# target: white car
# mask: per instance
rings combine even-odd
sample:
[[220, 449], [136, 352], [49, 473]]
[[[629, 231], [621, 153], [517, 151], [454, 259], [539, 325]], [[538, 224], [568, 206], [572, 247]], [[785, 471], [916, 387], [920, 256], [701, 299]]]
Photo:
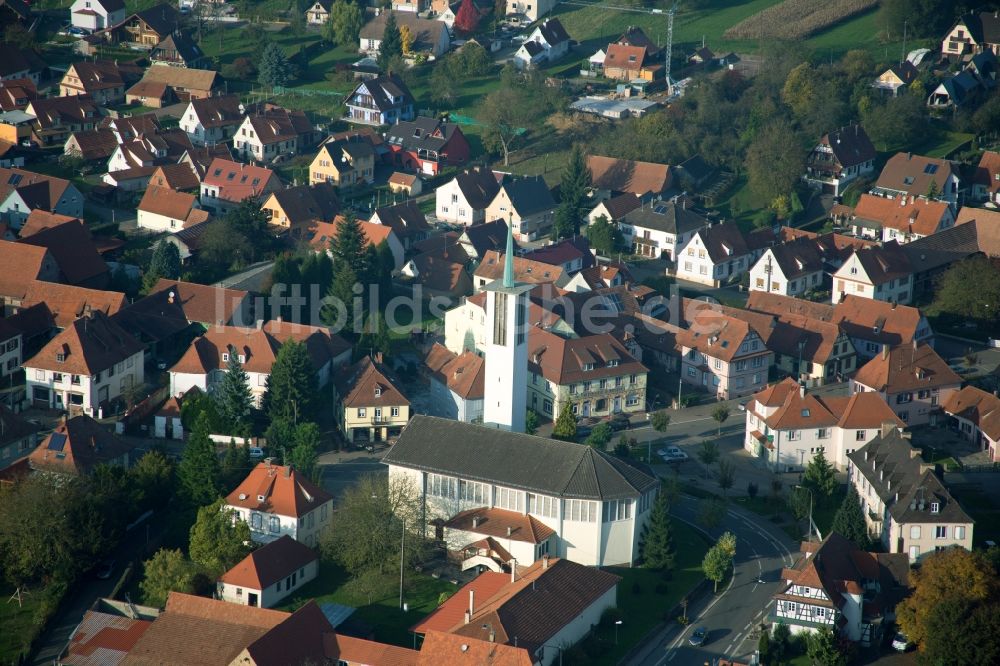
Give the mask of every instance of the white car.
[[676, 446], [668, 446], [657, 451], [657, 454], [666, 462], [680, 462], [688, 459], [688, 454]]
[[894, 637], [892, 643], [892, 648], [899, 652], [906, 652], [911, 647], [911, 643], [903, 633], [899, 632]]

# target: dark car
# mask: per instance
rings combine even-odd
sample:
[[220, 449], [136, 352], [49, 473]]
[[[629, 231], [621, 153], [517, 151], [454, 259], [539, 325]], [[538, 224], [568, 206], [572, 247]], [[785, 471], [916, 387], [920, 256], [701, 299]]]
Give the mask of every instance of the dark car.
[[616, 432], [618, 431], [627, 429], [631, 427], [631, 423], [629, 417], [624, 414], [616, 414], [609, 420], [609, 424], [612, 430]]
[[690, 645], [699, 647], [704, 645], [707, 637], [707, 631], [705, 627], [697, 627], [694, 631], [689, 640]]
[[115, 560], [109, 559], [101, 562], [95, 569], [95, 575], [98, 579], [105, 580], [111, 578], [115, 567]]

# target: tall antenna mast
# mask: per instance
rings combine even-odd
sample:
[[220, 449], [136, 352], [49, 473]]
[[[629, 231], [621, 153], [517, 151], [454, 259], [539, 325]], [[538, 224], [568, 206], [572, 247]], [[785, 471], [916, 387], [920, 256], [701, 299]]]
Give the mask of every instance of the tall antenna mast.
[[667, 13], [668, 19], [667, 39], [665, 47], [665, 80], [668, 96], [672, 94], [673, 90], [673, 86], [671, 78], [671, 58], [673, 37], [674, 19], [679, 0], [678, 0]]

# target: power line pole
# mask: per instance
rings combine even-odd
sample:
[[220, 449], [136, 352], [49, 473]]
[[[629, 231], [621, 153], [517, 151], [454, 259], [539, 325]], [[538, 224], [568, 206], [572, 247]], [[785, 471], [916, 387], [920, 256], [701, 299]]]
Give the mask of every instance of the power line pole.
[[671, 8], [668, 12], [668, 22], [667, 41], [665, 47], [665, 81], [668, 97], [673, 93], [673, 86], [671, 78], [671, 58], [673, 38], [674, 20], [677, 7], [679, 0]]

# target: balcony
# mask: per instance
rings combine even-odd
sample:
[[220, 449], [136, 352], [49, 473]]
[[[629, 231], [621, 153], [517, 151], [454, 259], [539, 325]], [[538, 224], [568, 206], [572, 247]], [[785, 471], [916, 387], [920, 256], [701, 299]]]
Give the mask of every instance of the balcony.
[[371, 424], [378, 426], [386, 425], [390, 425], [401, 418], [400, 416], [389, 416], [384, 415], [380, 416], [371, 416]]

